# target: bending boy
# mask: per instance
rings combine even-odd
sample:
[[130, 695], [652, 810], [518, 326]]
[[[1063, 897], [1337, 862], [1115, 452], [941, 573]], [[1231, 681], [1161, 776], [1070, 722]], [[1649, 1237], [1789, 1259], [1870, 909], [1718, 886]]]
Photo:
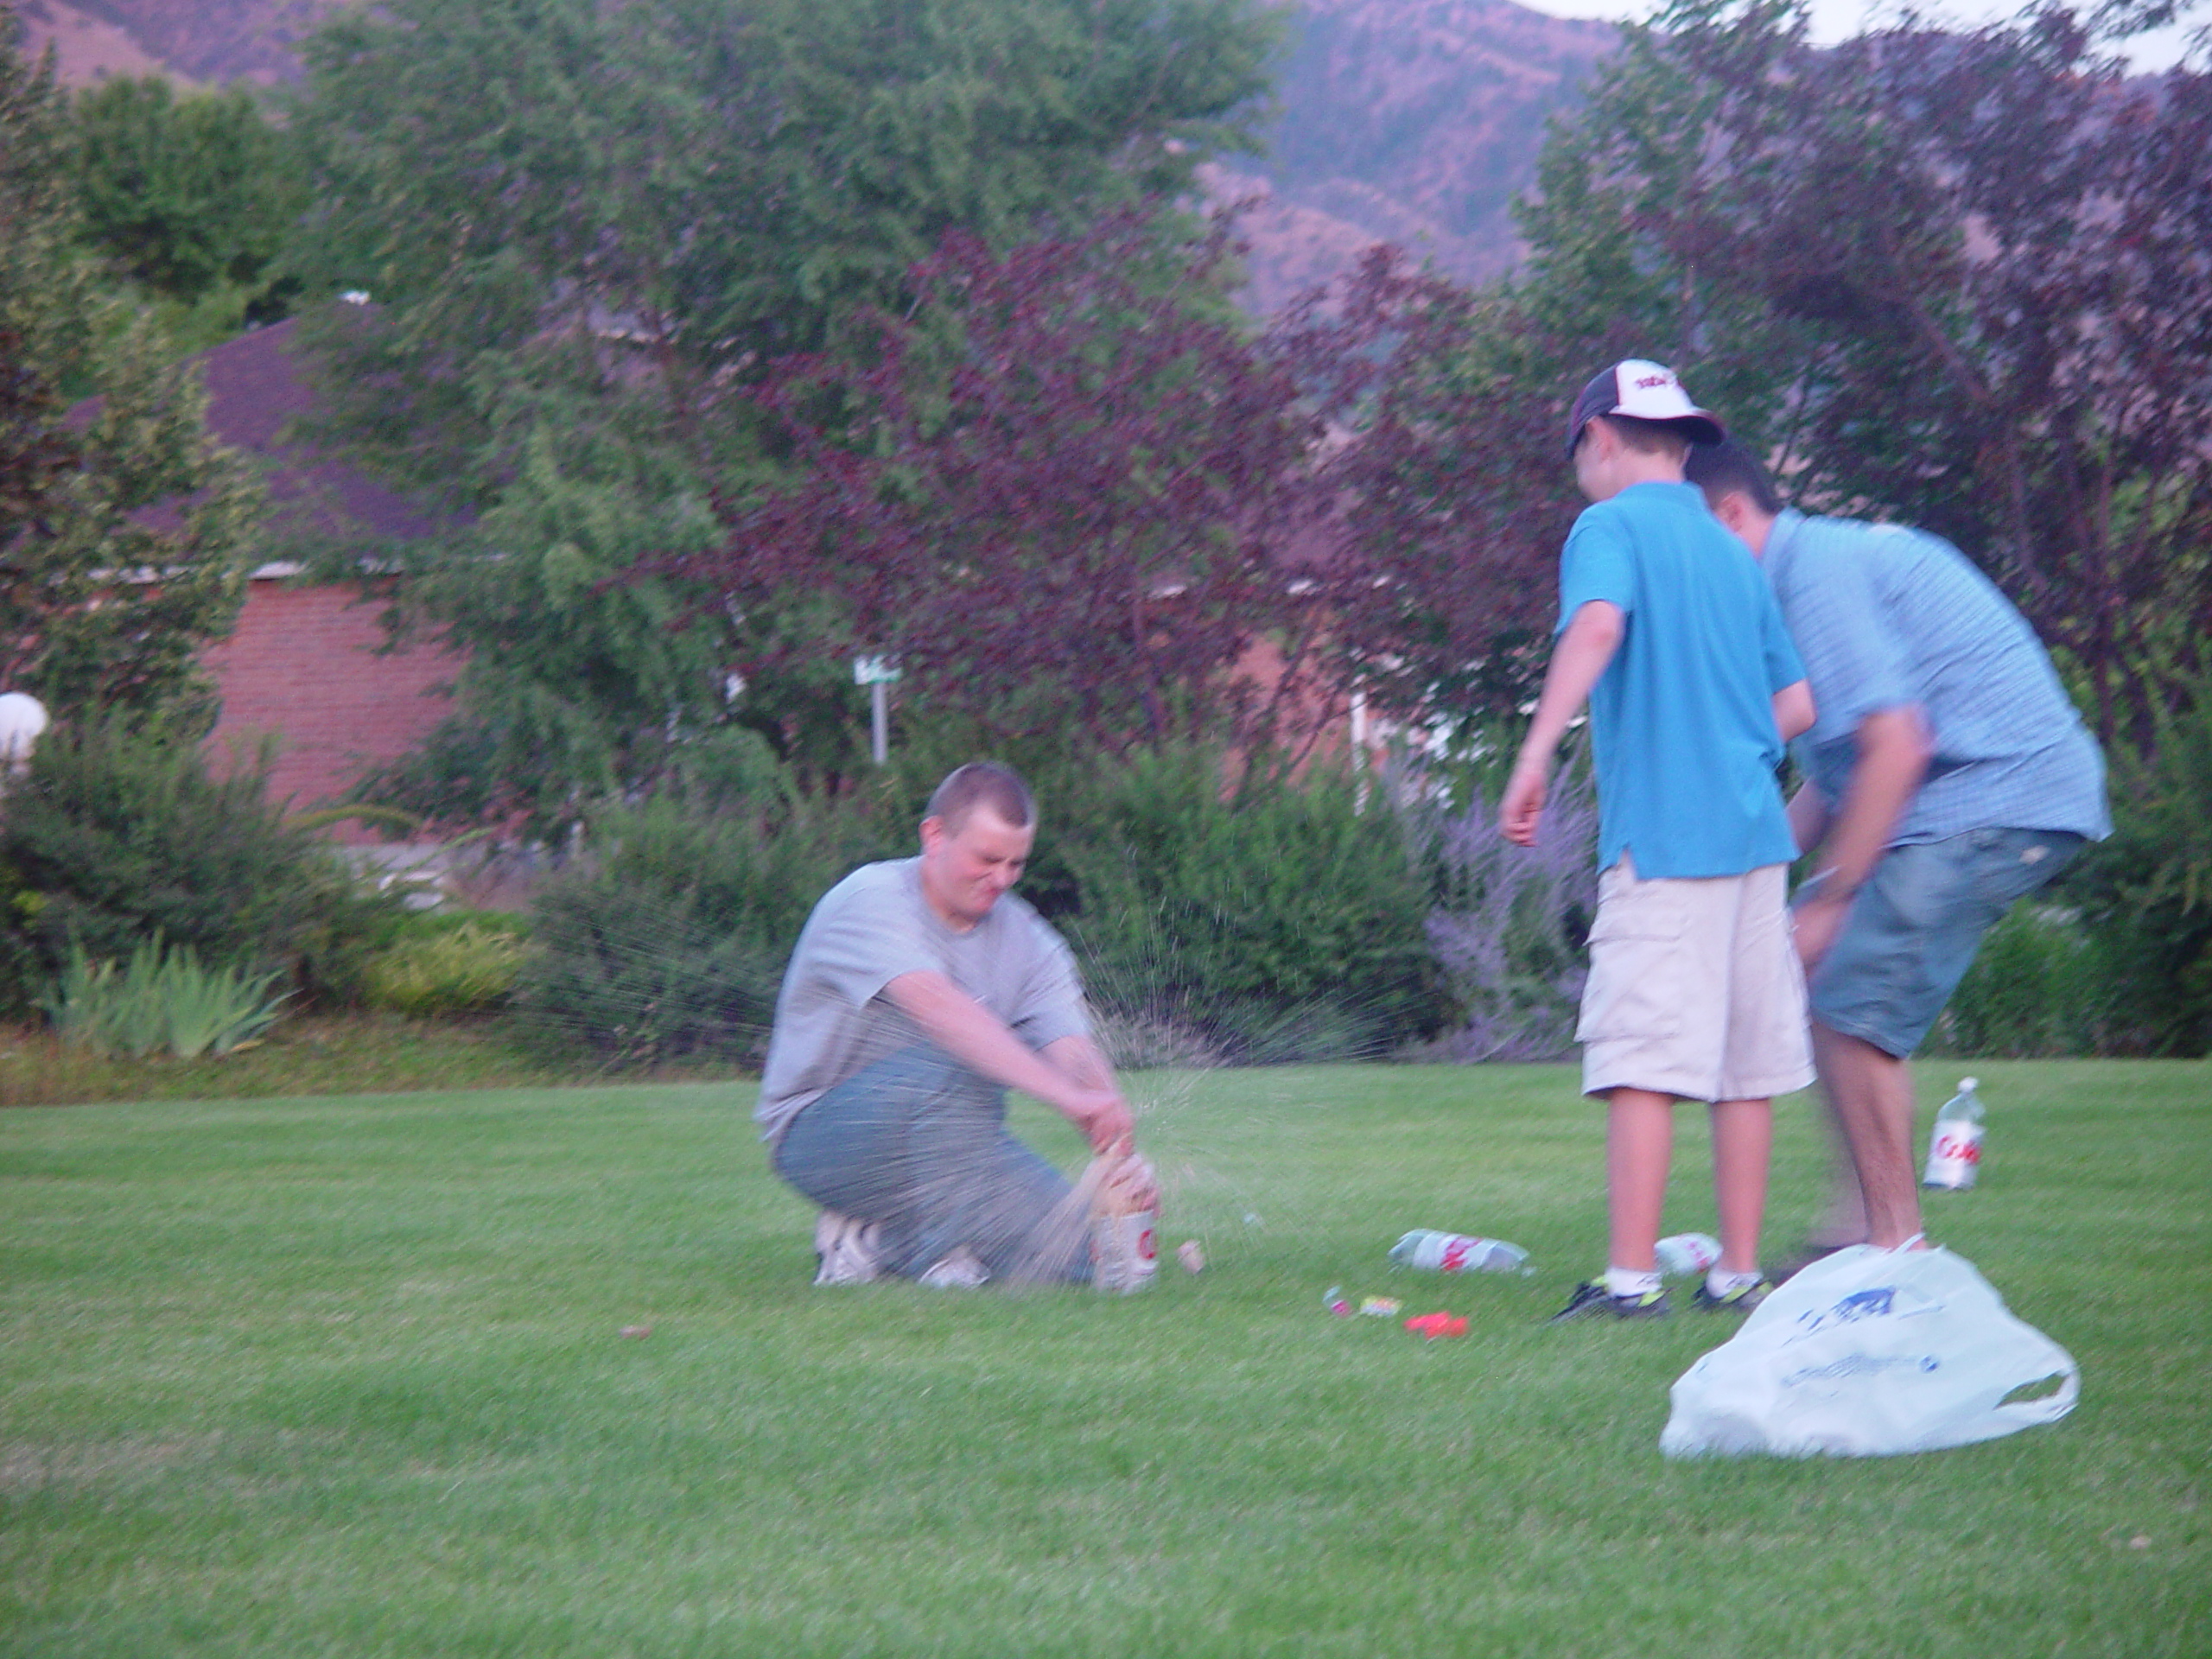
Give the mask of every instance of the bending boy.
[[1695, 1294], [1700, 1306], [1747, 1312], [1770, 1289], [1758, 1264], [1771, 1138], [1770, 1097], [1812, 1082], [1803, 986], [1786, 911], [1786, 870], [1795, 851], [1775, 774], [1787, 740], [1813, 723], [1812, 695], [1771, 594], [1749, 553], [1713, 519], [1682, 471], [1692, 439], [1718, 441], [1719, 423], [1691, 403], [1671, 370], [1631, 359], [1600, 373], [1582, 390], [1571, 415], [1567, 440], [1579, 487], [1593, 504], [1579, 517], [1562, 552], [1560, 626], [1538, 707], [1500, 804], [1501, 829], [1512, 842], [1534, 844], [1556, 745], [1587, 699], [1600, 809], [1599, 900], [1577, 1036], [1584, 1045], [1584, 1092], [1607, 1100], [1610, 1239], [1606, 1273], [1579, 1287], [1559, 1319], [1603, 1313], [1637, 1318], [1669, 1311], [1656, 1258], [1677, 1098], [1710, 1102], [1722, 1256]]

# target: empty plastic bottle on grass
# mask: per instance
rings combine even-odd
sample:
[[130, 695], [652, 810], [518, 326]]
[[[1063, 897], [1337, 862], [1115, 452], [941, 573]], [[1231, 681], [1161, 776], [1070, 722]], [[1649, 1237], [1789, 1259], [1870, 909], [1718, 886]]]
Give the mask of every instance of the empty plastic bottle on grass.
[[1718, 1263], [1722, 1250], [1718, 1239], [1702, 1233], [1684, 1233], [1658, 1239], [1655, 1248], [1658, 1268], [1664, 1274], [1679, 1277], [1705, 1272]]
[[1426, 1230], [1408, 1232], [1389, 1251], [1390, 1261], [1396, 1266], [1446, 1272], [1480, 1271], [1511, 1272], [1520, 1268], [1529, 1255], [1522, 1247], [1500, 1240]]
[[1959, 1092], [1941, 1109], [1935, 1122], [1923, 1184], [1925, 1187], [1959, 1190], [1971, 1188], [1976, 1182], [1985, 1127], [1984, 1110], [1976, 1093], [1978, 1080], [1969, 1076], [1960, 1082]]

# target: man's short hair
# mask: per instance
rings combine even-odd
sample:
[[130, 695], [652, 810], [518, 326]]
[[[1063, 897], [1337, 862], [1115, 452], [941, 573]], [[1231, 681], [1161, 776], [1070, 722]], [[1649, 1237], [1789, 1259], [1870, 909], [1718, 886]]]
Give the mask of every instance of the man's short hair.
[[1666, 423], [1609, 414], [1594, 416], [1592, 422], [1602, 420], [1612, 429], [1629, 449], [1645, 454], [1663, 455], [1681, 461], [1694, 447], [1691, 438], [1678, 426]]
[[957, 834], [972, 810], [979, 805], [986, 807], [1011, 828], [1026, 828], [1033, 822], [1035, 811], [1033, 796], [1023, 779], [1010, 768], [995, 763], [978, 761], [960, 766], [941, 781], [931, 796], [924, 816], [941, 820], [946, 834]]
[[1775, 490], [1770, 475], [1754, 454], [1736, 440], [1729, 439], [1718, 443], [1694, 445], [1685, 466], [1686, 479], [1706, 493], [1709, 500], [1725, 494], [1741, 493], [1762, 513], [1771, 516], [1783, 512], [1783, 504]]

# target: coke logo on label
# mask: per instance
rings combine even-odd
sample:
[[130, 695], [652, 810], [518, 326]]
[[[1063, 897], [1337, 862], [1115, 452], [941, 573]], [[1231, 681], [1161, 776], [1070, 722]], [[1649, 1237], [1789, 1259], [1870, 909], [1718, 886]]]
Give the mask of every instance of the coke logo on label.
[[1447, 1272], [1459, 1272], [1465, 1265], [1471, 1241], [1466, 1239], [1457, 1239], [1448, 1245], [1440, 1258], [1440, 1264], [1441, 1270]]
[[1955, 1135], [1947, 1135], [1938, 1140], [1936, 1149], [1937, 1157], [1968, 1163], [1978, 1163], [1980, 1157], [1979, 1139]]
[[1144, 1261], [1156, 1260], [1157, 1252], [1155, 1235], [1153, 1230], [1147, 1228], [1140, 1233], [1136, 1246], [1138, 1259]]

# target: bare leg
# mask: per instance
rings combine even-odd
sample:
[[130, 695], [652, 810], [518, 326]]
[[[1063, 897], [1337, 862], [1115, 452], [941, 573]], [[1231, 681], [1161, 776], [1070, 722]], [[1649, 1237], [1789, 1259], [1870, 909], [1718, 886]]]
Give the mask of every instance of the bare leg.
[[1720, 1266], [1729, 1272], [1757, 1271], [1770, 1159], [1773, 1119], [1769, 1099], [1740, 1099], [1714, 1103], [1711, 1109], [1714, 1188], [1722, 1242]]
[[1868, 1235], [1865, 1205], [1851, 1151], [1824, 1078], [1821, 1094], [1824, 1109], [1821, 1115], [1829, 1145], [1830, 1195], [1827, 1211], [1808, 1238], [1808, 1243], [1819, 1249], [1833, 1249], [1865, 1242]]
[[1664, 1201], [1671, 1152], [1673, 1096], [1622, 1086], [1609, 1092], [1607, 1154], [1610, 1224], [1609, 1266], [1641, 1272], [1656, 1268], [1655, 1250]]
[[1810, 1027], [1815, 1059], [1823, 1088], [1851, 1155], [1866, 1211], [1867, 1242], [1880, 1248], [1895, 1248], [1921, 1231], [1921, 1216], [1913, 1159], [1914, 1103], [1911, 1078], [1904, 1062], [1859, 1039], [1839, 1033], [1815, 1021]]

